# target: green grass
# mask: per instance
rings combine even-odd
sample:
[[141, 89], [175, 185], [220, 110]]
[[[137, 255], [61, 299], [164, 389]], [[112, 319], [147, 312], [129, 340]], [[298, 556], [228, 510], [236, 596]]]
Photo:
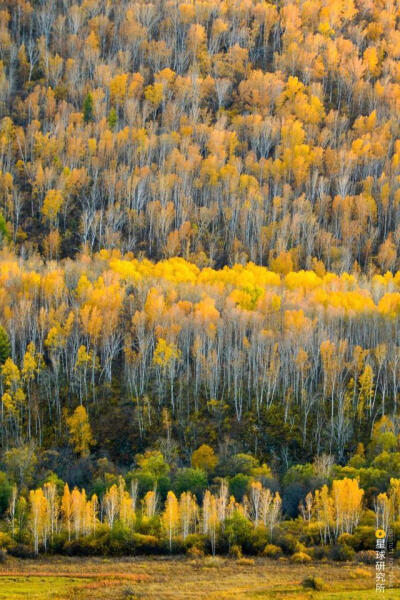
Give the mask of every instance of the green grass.
[[31, 600], [63, 600], [69, 596], [67, 595], [91, 580], [74, 578], [51, 576], [36, 576], [16, 577], [0, 577], [0, 600], [18, 600], [22, 599]]

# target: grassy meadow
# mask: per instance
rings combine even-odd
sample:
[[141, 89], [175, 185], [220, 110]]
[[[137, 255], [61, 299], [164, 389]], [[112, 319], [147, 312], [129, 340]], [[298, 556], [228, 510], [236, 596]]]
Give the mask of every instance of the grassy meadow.
[[[162, 559], [67, 559], [59, 558], [32, 560], [10, 559], [0, 567], [0, 600], [61, 600], [73, 598], [77, 600], [206, 600], [244, 599], [249, 600], [310, 600], [370, 600], [380, 597], [390, 600], [400, 599], [400, 580], [397, 564], [394, 569], [394, 588], [386, 590], [384, 594], [376, 594], [374, 567], [348, 563], [312, 563], [305, 565], [294, 564], [288, 561], [273, 561], [265, 559], [246, 560], [220, 559], [209, 558], [196, 560]], [[318, 577], [323, 584], [323, 590], [307, 589], [301, 584], [308, 575]]]

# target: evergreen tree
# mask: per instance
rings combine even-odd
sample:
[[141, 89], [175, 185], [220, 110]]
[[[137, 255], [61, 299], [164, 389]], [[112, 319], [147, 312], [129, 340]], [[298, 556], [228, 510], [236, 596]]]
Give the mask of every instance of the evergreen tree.
[[7, 358], [9, 357], [10, 353], [10, 343], [8, 335], [4, 328], [0, 325], [0, 364], [4, 364]]
[[93, 98], [90, 92], [89, 92], [85, 98], [83, 105], [84, 123], [88, 123], [93, 120], [93, 108], [94, 110]]
[[8, 241], [10, 240], [10, 236], [6, 223], [4, 216], [0, 213], [0, 246], [3, 245], [4, 241]]
[[114, 108], [111, 108], [107, 119], [110, 129], [114, 129], [117, 123], [117, 114]]

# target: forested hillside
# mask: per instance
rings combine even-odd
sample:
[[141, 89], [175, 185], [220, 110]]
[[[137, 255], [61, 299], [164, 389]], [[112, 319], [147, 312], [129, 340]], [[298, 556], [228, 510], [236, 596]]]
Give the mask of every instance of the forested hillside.
[[279, 271], [317, 267], [336, 271], [394, 269], [399, 266], [397, 249], [400, 238], [400, 139], [398, 119], [400, 88], [398, 60], [400, 56], [399, 11], [398, 1], [309, 0], [304, 2], [226, 1], [126, 1], [15, 0], [0, 3], [0, 81], [1, 155], [0, 206], [17, 250], [26, 253], [38, 250], [47, 258], [74, 256], [84, 246], [90, 252], [109, 247], [139, 253], [154, 259], [180, 255], [200, 265], [220, 266], [251, 260]]
[[[69, 486], [85, 487], [95, 499], [87, 503], [86, 491], [75, 489], [76, 536], [95, 534], [99, 519], [113, 530], [114, 521], [134, 529], [138, 503], [143, 533], [168, 531], [172, 548], [172, 514], [186, 533], [199, 533], [199, 505], [206, 522], [214, 509], [215, 531], [204, 527], [213, 551], [228, 516], [270, 527], [269, 542], [280, 517], [301, 515], [323, 545], [355, 530], [363, 514], [370, 527], [372, 508], [381, 527], [390, 511], [398, 519], [400, 464], [399, 420], [400, 386], [400, 4], [398, 0], [210, 1], [14, 0], [0, 3], [0, 474], [0, 505], [16, 540], [46, 546], [50, 534], [64, 532], [70, 542]], [[334, 490], [355, 497], [349, 516], [351, 527], [336, 525], [344, 514]], [[155, 522], [157, 502], [171, 502]], [[269, 498], [262, 518], [255, 498]], [[193, 459], [200, 447], [209, 459]]]

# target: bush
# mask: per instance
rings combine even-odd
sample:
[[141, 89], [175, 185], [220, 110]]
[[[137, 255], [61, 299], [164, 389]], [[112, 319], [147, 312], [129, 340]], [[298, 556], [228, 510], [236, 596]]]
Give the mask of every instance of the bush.
[[184, 552], [185, 550], [186, 554], [192, 558], [196, 559], [204, 557], [209, 540], [206, 536], [199, 534], [189, 534], [183, 542]]
[[63, 552], [69, 556], [104, 556], [107, 552], [106, 546], [102, 543], [105, 541], [101, 537], [95, 538], [83, 537], [64, 542], [63, 548]]
[[113, 528], [109, 531], [107, 535], [108, 541], [108, 553], [112, 556], [121, 556], [125, 554], [133, 554], [135, 549], [134, 548], [132, 534], [131, 530], [125, 527], [120, 523], [116, 523]]
[[160, 554], [166, 552], [167, 550], [157, 537], [138, 533], [133, 533], [128, 529], [119, 525], [110, 530], [106, 528], [102, 528], [94, 535], [82, 537], [65, 542], [62, 548], [63, 553], [73, 556], [111, 556]]
[[330, 550], [329, 546], [314, 546], [312, 550], [312, 556], [317, 560], [321, 560], [327, 558], [329, 554], [329, 550]]
[[132, 534], [129, 530], [119, 525], [110, 530], [108, 527], [101, 527], [94, 535], [83, 536], [69, 541], [65, 541], [63, 548], [63, 552], [71, 556], [118, 556], [134, 554], [134, 546]]
[[242, 557], [242, 549], [240, 545], [232, 545], [230, 549], [229, 555], [234, 558], [238, 559]]
[[312, 559], [311, 558], [307, 553], [303, 552], [296, 552], [291, 556], [291, 560], [296, 563], [302, 563], [311, 562]]
[[375, 528], [376, 522], [376, 515], [374, 511], [370, 509], [365, 509], [360, 519], [359, 525], [358, 526], [356, 530], [357, 530], [362, 526], [367, 526]]
[[51, 553], [58, 554], [62, 554], [64, 546], [67, 540], [67, 534], [68, 533], [64, 532], [63, 533], [55, 534], [49, 545], [49, 552]]
[[278, 536], [277, 543], [282, 549], [284, 554], [290, 555], [295, 553], [297, 549], [298, 543], [298, 539], [292, 534], [288, 533], [286, 534], [282, 534]]
[[252, 554], [261, 555], [269, 541], [269, 533], [267, 529], [264, 525], [259, 525], [252, 530], [249, 538], [248, 543], [244, 543], [243, 547], [243, 551], [247, 554]]
[[13, 545], [13, 541], [9, 534], [2, 532], [0, 532], [0, 548], [7, 548]]
[[376, 560], [376, 551], [374, 550], [365, 550], [357, 553], [355, 557], [356, 560], [365, 564], [369, 564], [371, 565], [375, 564]]
[[191, 548], [195, 547], [203, 551], [204, 553], [205, 546], [207, 541], [207, 537], [203, 535], [199, 534], [189, 534], [184, 541], [184, 547], [188, 550]]
[[357, 541], [354, 535], [348, 533], [344, 533], [339, 536], [338, 541], [339, 544], [344, 544], [354, 549], [357, 544]]
[[137, 532], [143, 534], [147, 535], [151, 535], [159, 538], [161, 535], [161, 524], [160, 515], [157, 514], [150, 518], [143, 515], [139, 515], [136, 521], [135, 528]]
[[160, 554], [162, 550], [161, 545], [157, 537], [149, 535], [145, 535], [138, 533], [134, 533], [132, 537], [135, 554]]
[[36, 557], [34, 550], [31, 546], [23, 544], [15, 544], [17, 545], [10, 546], [8, 549], [8, 554], [14, 557], [18, 558], [27, 559], [31, 559]]
[[375, 526], [358, 526], [355, 531], [353, 535], [354, 542], [354, 546], [355, 550], [369, 550], [375, 546]]
[[164, 536], [161, 540], [158, 540], [159, 545], [155, 552], [153, 549], [153, 553], [170, 554], [184, 554], [186, 551], [186, 546], [184, 541], [182, 537], [180, 536], [173, 537], [172, 540], [171, 546], [168, 538]]
[[325, 585], [322, 579], [318, 577], [312, 575], [307, 577], [302, 581], [302, 586], [305, 588], [320, 591], [325, 589]]
[[280, 547], [273, 544], [267, 544], [265, 547], [263, 552], [264, 556], [266, 556], [270, 558], [276, 559], [282, 556], [282, 550]]
[[304, 527], [304, 531], [303, 535], [305, 542], [309, 545], [318, 545], [320, 541], [320, 524], [316, 522], [311, 522]]
[[336, 544], [330, 548], [329, 556], [332, 560], [339, 561], [350, 561], [354, 559], [355, 553], [354, 549], [349, 546], [345, 544]]

